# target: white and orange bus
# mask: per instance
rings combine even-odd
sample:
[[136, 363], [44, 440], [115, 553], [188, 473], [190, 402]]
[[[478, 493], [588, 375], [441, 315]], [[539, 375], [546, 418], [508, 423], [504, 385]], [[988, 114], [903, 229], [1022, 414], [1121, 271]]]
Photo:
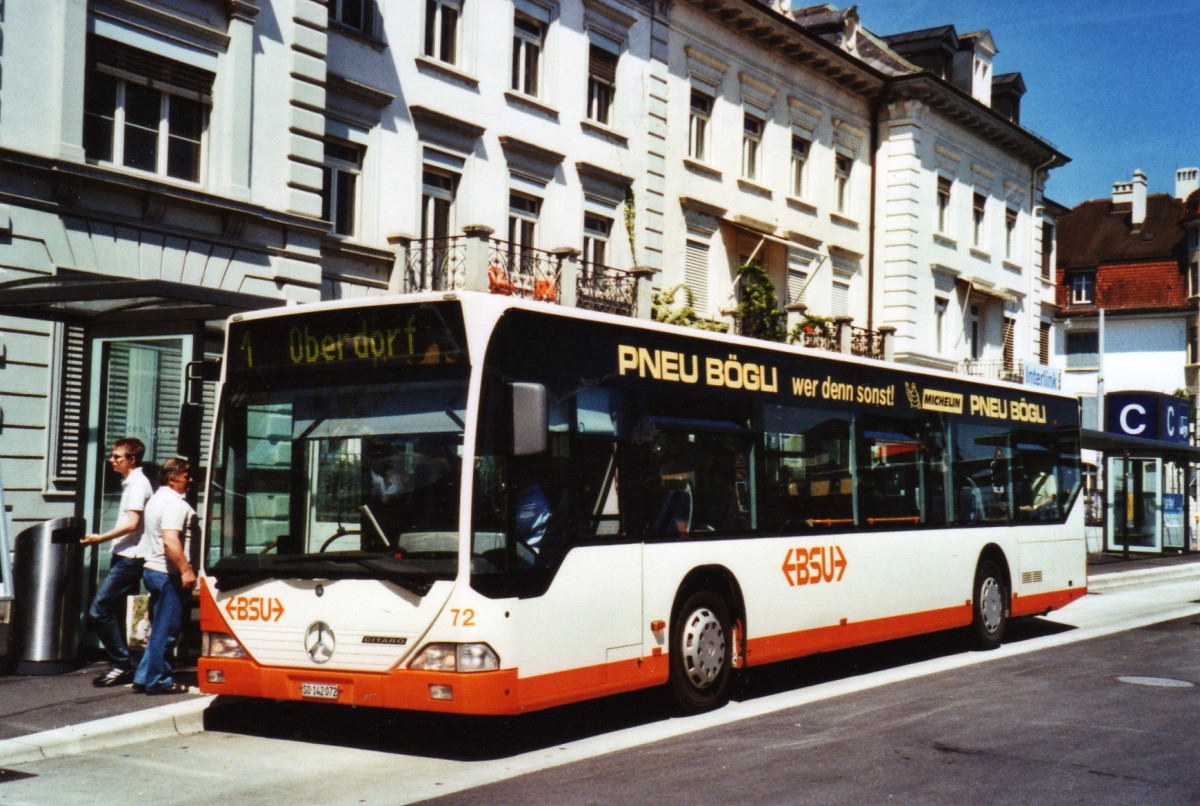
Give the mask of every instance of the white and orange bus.
[[668, 686], [685, 711], [720, 705], [737, 669], [915, 634], [963, 627], [984, 647], [1000, 643], [1008, 619], [1061, 608], [1087, 591], [1076, 400], [1024, 387], [465, 291], [314, 305], [234, 316], [229, 322], [208, 488], [201, 607], [200, 688], [209, 693], [474, 714], [512, 714], [650, 686]]

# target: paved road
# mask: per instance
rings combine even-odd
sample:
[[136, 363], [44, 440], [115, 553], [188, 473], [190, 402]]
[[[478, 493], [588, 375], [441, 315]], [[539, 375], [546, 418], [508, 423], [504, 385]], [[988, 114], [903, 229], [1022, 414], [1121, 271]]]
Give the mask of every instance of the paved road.
[[0, 803], [92, 803], [99, 800], [168, 804], [220, 800], [241, 803], [402, 803], [444, 795], [448, 803], [710, 802], [819, 803], [832, 801], [926, 803], [996, 800], [1015, 803], [1179, 803], [1200, 801], [1200, 781], [1193, 769], [1200, 688], [1133, 685], [1117, 678], [1135, 676], [1200, 683], [1199, 586], [1193, 581], [1089, 596], [1049, 619], [1025, 622], [1005, 647], [990, 653], [969, 652], [945, 636], [924, 637], [757, 670], [736, 702], [712, 714], [686, 719], [670, 718], [657, 698], [643, 693], [511, 720], [450, 719], [323, 706], [218, 701], [208, 712], [206, 733], [10, 767], [12, 780], [0, 784]]

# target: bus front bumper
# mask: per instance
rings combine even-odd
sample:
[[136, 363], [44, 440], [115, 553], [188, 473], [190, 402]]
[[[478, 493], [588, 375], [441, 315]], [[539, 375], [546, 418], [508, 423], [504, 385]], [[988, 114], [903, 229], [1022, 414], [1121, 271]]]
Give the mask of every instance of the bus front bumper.
[[261, 666], [252, 660], [203, 657], [198, 661], [198, 678], [201, 691], [208, 694], [255, 697], [278, 700], [317, 702], [459, 714], [510, 715], [519, 713], [516, 670], [455, 673], [400, 670], [382, 674], [328, 670], [315, 671]]

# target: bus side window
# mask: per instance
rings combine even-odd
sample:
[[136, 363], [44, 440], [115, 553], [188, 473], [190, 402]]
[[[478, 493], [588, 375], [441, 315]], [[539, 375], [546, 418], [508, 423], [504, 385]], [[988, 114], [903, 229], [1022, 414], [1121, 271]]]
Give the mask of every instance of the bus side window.
[[853, 489], [850, 447], [850, 421], [848, 412], [811, 407], [764, 406], [763, 413], [765, 479], [761, 493], [763, 529], [773, 533], [792, 533], [804, 531], [846, 528], [853, 525]]
[[1011, 433], [991, 425], [971, 423], [957, 423], [952, 430], [952, 463], [951, 486], [956, 496], [956, 522], [965, 524], [982, 523], [1002, 523], [1009, 521], [1012, 505], [1012, 488], [1010, 467], [1010, 452]]

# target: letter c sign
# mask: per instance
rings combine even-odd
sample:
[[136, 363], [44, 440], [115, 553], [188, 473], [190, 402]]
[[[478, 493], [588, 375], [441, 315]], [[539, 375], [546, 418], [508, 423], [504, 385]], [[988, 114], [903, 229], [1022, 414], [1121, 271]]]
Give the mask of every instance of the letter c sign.
[[1130, 422], [1130, 413], [1134, 412], [1143, 417], [1146, 413], [1145, 407], [1137, 403], [1131, 403], [1122, 408], [1119, 418], [1122, 431], [1131, 435], [1137, 435], [1143, 433], [1146, 428], [1145, 422], [1134, 424]]

